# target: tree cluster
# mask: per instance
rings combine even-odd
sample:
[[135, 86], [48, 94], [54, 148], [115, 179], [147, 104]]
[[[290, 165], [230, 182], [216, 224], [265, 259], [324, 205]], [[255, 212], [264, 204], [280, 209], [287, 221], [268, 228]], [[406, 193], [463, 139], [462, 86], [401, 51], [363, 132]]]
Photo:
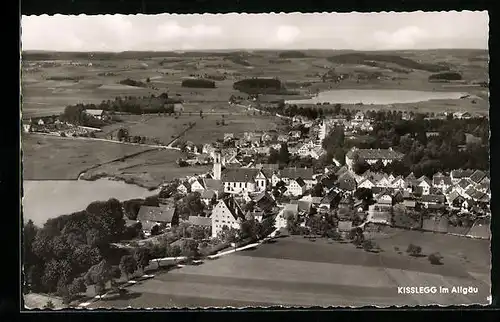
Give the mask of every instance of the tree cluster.
[[181, 85], [182, 87], [199, 88], [215, 88], [216, 86], [214, 81], [213, 80], [203, 79], [186, 79], [182, 81]]
[[114, 198], [104, 202], [93, 202], [83, 211], [77, 212], [70, 215], [61, 216], [48, 220], [42, 228], [38, 228], [30, 221], [25, 225], [23, 234], [24, 238], [25, 290], [50, 293], [56, 292], [63, 296], [73, 296], [75, 291], [83, 289], [80, 278], [93, 266], [102, 263], [103, 259], [112, 259], [114, 254], [119, 254], [117, 250], [109, 251], [110, 243], [121, 240], [126, 232], [121, 203]]

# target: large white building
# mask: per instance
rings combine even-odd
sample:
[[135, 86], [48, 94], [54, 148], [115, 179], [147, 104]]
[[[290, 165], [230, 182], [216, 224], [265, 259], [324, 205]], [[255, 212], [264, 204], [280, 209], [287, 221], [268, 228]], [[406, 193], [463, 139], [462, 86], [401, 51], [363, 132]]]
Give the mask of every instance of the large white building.
[[212, 237], [216, 237], [222, 231], [224, 226], [226, 226], [229, 228], [240, 229], [242, 221], [244, 220], [244, 214], [241, 208], [234, 198], [230, 197], [231, 198], [222, 199], [213, 207], [212, 213], [210, 217], [212, 221]]
[[404, 156], [402, 153], [395, 151], [391, 148], [387, 149], [359, 149], [354, 146], [351, 150], [346, 153], [345, 159], [348, 169], [352, 171], [356, 158], [366, 161], [370, 165], [374, 164], [379, 161], [380, 161], [385, 165], [389, 164], [396, 160], [402, 160]]

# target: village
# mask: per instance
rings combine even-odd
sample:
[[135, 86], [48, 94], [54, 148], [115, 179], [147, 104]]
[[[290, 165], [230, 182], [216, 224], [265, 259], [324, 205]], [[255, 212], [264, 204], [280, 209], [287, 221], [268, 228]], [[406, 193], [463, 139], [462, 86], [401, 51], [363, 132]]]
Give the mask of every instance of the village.
[[[355, 229], [379, 231], [381, 226], [390, 226], [408, 229], [454, 234], [475, 238], [489, 238], [490, 202], [491, 195], [489, 172], [472, 169], [457, 169], [447, 173], [437, 172], [431, 178], [424, 175], [417, 178], [413, 173], [404, 177], [378, 171], [368, 170], [358, 175], [353, 169], [362, 160], [371, 165], [381, 163], [385, 166], [403, 158], [403, 154], [392, 149], [360, 149], [353, 147], [345, 156], [345, 160], [332, 159], [332, 163], [321, 169], [316, 166], [301, 167], [255, 162], [259, 155], [268, 155], [273, 150], [280, 150], [285, 144], [291, 157], [317, 160], [325, 154], [322, 144], [331, 128], [342, 125], [347, 136], [373, 129], [373, 121], [365, 117], [364, 113], [358, 112], [351, 121], [335, 118], [312, 121], [298, 117], [291, 119], [294, 124], [309, 128], [309, 135], [297, 130], [286, 133], [246, 133], [240, 138], [231, 133], [226, 133], [223, 140], [198, 147], [187, 147], [195, 160], [213, 163], [212, 171], [202, 175], [188, 177], [165, 183], [160, 194], [159, 207], [141, 206], [136, 220], [141, 223], [146, 236], [150, 236], [152, 228], [159, 235], [158, 227], [166, 228], [179, 223], [176, 201], [190, 195], [204, 203], [203, 210], [183, 219], [191, 223], [210, 229], [212, 237], [218, 237], [226, 228], [240, 230], [242, 222], [251, 218], [261, 222], [267, 220], [274, 222], [275, 233], [284, 230], [319, 236], [328, 232], [314, 226], [318, 220], [328, 223], [328, 230], [349, 239]], [[465, 113], [455, 113], [454, 118], [465, 118], [470, 117]]]
[[[159, 196], [160, 203], [158, 207], [142, 206], [138, 212], [137, 219], [128, 224], [141, 223], [145, 236], [150, 236], [152, 228], [159, 235], [158, 227], [166, 228], [179, 222], [175, 203], [190, 193], [204, 203], [204, 210], [183, 219], [210, 229], [212, 237], [217, 237], [225, 227], [239, 230], [242, 222], [249, 216], [260, 222], [269, 218], [274, 222], [275, 232], [297, 226], [302, 228], [302, 232], [311, 233], [312, 218], [328, 219], [329, 227], [345, 237], [356, 228], [377, 230], [382, 225], [444, 233], [452, 233], [475, 238], [489, 238], [490, 200], [491, 196], [489, 172], [472, 169], [458, 169], [445, 173], [434, 173], [432, 177], [423, 175], [417, 178], [412, 172], [405, 177], [368, 169], [362, 173], [355, 172], [356, 163], [365, 162], [369, 165], [388, 165], [403, 158], [403, 154], [392, 149], [361, 149], [354, 147], [347, 152], [344, 160], [333, 159], [323, 167], [317, 165], [318, 160], [325, 157], [326, 152], [322, 144], [332, 129], [342, 128], [347, 139], [373, 131], [374, 121], [361, 111], [348, 118], [340, 116], [312, 120], [302, 116], [288, 117], [293, 129], [287, 133], [271, 132], [246, 132], [240, 136], [226, 132], [223, 139], [211, 144], [197, 145], [191, 142], [174, 145], [187, 153], [186, 160], [180, 160], [178, 164], [213, 164], [213, 170], [201, 175], [179, 178], [171, 182], [165, 182]], [[57, 117], [44, 117], [24, 123], [24, 132], [40, 132], [53, 135], [80, 137], [95, 137], [94, 132], [101, 129], [61, 122]], [[298, 160], [313, 160], [310, 166], [300, 167], [274, 163], [265, 163], [266, 157], [278, 151]], [[104, 110], [83, 110], [86, 116], [102, 121], [112, 119]], [[453, 119], [471, 119], [469, 112], [452, 114]], [[402, 119], [411, 119], [410, 113], [403, 113]], [[434, 116], [446, 119], [447, 114]]]

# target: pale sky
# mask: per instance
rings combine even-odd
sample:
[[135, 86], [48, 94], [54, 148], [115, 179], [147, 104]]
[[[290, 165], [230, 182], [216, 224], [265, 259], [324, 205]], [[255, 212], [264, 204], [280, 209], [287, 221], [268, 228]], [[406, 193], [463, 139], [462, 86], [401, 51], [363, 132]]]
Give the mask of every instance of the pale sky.
[[235, 49], [343, 49], [366, 50], [460, 48], [488, 49], [489, 18], [487, 11], [439, 12], [424, 12], [420, 11], [408, 13], [374, 13], [260, 14], [148, 15], [128, 15], [68, 16], [60, 15], [22, 16], [22, 33], [21, 38], [23, 50], [80, 51], [159, 51], [182, 50]]

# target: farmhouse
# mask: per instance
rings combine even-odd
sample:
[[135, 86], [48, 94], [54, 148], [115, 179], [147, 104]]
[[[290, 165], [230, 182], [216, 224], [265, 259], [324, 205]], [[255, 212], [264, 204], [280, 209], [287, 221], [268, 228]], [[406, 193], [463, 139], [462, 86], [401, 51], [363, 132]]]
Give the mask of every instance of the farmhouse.
[[177, 225], [179, 222], [179, 215], [176, 207], [174, 206], [157, 207], [149, 206], [141, 206], [137, 215], [137, 219], [142, 225], [143, 229], [147, 235], [153, 226], [158, 225], [163, 225], [166, 227], [171, 227]]
[[297, 179], [290, 179], [288, 184], [287, 187], [286, 193], [287, 195], [296, 196], [300, 196], [304, 194], [306, 190], [306, 184], [303, 179], [299, 178], [295, 178]]
[[210, 227], [212, 226], [212, 222], [211, 218], [207, 217], [199, 216], [189, 216], [188, 220], [193, 226]]
[[352, 171], [356, 159], [363, 160], [370, 164], [374, 164], [378, 161], [381, 161], [385, 165], [389, 164], [396, 160], [401, 160], [404, 156], [402, 153], [392, 150], [392, 148], [386, 149], [359, 149], [354, 146], [351, 150], [346, 153], [345, 160], [347, 167]]
[[100, 109], [87, 109], [82, 112], [92, 117], [100, 120], [104, 118], [105, 114], [104, 110]]
[[299, 168], [292, 167], [288, 168], [285, 168], [276, 172], [271, 178], [272, 184], [274, 187], [279, 181], [283, 181], [287, 186], [291, 179], [301, 178], [306, 184], [306, 189], [310, 189], [316, 184], [316, 180], [314, 177], [314, 173], [312, 168]]
[[230, 198], [221, 199], [217, 204], [212, 211], [210, 218], [212, 222], [212, 236], [215, 237], [220, 233], [225, 225], [229, 228], [239, 229], [241, 223], [244, 219], [244, 214], [240, 206], [237, 202], [233, 197], [228, 197]]

